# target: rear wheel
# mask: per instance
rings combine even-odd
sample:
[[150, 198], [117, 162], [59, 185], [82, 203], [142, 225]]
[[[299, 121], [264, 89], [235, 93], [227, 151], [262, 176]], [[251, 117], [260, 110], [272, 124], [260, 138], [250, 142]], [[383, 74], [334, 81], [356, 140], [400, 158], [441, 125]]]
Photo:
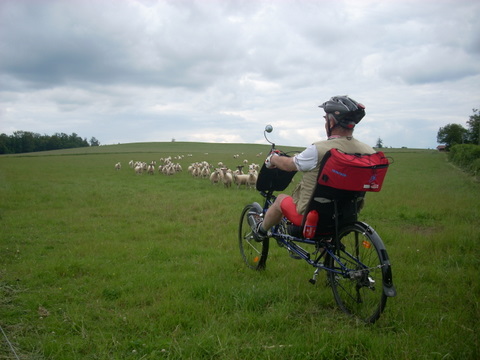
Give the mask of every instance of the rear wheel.
[[256, 270], [260, 270], [265, 269], [269, 248], [269, 238], [261, 242], [257, 242], [254, 238], [252, 229], [248, 221], [248, 215], [253, 212], [261, 215], [262, 208], [257, 204], [249, 204], [243, 209], [240, 220], [238, 236], [239, 236], [239, 244], [240, 252], [244, 261], [249, 268]]
[[[376, 233], [357, 223], [348, 226], [341, 230], [339, 236], [340, 247], [335, 252], [336, 259], [330, 256], [326, 259], [327, 267], [337, 270], [337, 272], [328, 272], [327, 275], [337, 304], [345, 313], [355, 316], [368, 323], [374, 323], [379, 317], [385, 307], [387, 298], [383, 289], [384, 272], [382, 268], [388, 265], [382, 263], [380, 250], [377, 246], [381, 241]], [[378, 237], [378, 242], [373, 238]]]

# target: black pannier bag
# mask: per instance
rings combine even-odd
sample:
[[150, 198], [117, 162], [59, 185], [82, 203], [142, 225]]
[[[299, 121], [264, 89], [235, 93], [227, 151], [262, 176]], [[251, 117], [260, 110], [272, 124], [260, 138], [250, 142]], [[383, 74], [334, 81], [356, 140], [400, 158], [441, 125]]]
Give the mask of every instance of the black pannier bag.
[[[266, 192], [271, 191], [282, 191], [286, 189], [295, 175], [296, 171], [289, 172], [275, 168], [269, 169], [263, 164], [258, 176], [256, 186], [257, 191], [262, 191]], [[285, 154], [280, 156], [286, 156]]]

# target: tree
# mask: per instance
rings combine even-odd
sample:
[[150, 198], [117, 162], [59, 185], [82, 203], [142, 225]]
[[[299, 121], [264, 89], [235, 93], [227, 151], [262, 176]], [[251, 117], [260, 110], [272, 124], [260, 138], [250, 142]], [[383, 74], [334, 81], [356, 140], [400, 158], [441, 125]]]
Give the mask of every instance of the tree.
[[89, 145], [87, 140], [81, 138], [75, 133], [68, 135], [64, 133], [57, 133], [51, 136], [25, 131], [16, 131], [10, 136], [4, 134], [0, 134], [0, 154], [37, 152], [40, 151], [61, 149], [68, 148], [88, 147]]
[[90, 146], [99, 146], [100, 144], [100, 142], [94, 137], [93, 136], [90, 140]]
[[440, 128], [437, 134], [437, 143], [441, 143], [446, 145], [447, 150], [453, 145], [465, 143], [466, 138], [467, 140], [468, 131], [462, 125], [458, 124], [449, 124]]
[[468, 129], [468, 139], [470, 143], [480, 145], [480, 112], [478, 109], [474, 109], [472, 110], [474, 114], [470, 116], [469, 120], [467, 121]]
[[378, 148], [383, 148], [383, 140], [380, 138], [378, 138], [377, 142], [375, 147]]
[[3, 132], [0, 136], [0, 154], [7, 154], [11, 152], [10, 145], [11, 141], [9, 136], [8, 136], [4, 133]]

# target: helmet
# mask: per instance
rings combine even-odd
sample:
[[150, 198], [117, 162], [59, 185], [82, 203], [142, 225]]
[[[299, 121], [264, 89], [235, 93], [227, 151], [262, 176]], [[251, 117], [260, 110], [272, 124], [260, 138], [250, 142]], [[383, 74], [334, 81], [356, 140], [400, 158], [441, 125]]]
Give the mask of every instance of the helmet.
[[345, 95], [346, 96], [335, 96], [318, 107], [323, 108], [326, 113], [332, 115], [338, 125], [348, 129], [353, 129], [361, 120], [365, 115], [365, 106], [359, 103]]

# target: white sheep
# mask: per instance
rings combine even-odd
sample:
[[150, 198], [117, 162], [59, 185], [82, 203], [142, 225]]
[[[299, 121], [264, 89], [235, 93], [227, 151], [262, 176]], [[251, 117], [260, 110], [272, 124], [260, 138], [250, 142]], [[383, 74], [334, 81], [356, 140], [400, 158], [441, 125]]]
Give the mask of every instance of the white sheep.
[[250, 188], [255, 189], [257, 180], [257, 175], [255, 170], [250, 170], [248, 175], [247, 182], [247, 186]]
[[119, 162], [115, 164], [115, 170], [117, 170], [117, 171], [121, 169], [121, 163]]
[[237, 186], [237, 188], [240, 188], [241, 185], [243, 185], [247, 186], [248, 182], [249, 174], [235, 174], [234, 172], [233, 178], [234, 182]]
[[233, 180], [233, 176], [231, 170], [230, 170], [226, 168], [222, 168], [223, 176], [223, 182], [224, 186], [228, 188], [231, 187]]
[[151, 164], [149, 165], [148, 165], [147, 169], [147, 173], [151, 175], [154, 175], [155, 169], [155, 165]]
[[175, 173], [175, 168], [173, 164], [167, 164], [169, 165], [165, 165], [163, 169], [163, 174], [169, 176], [174, 175]]
[[210, 170], [209, 167], [203, 167], [201, 170], [201, 177], [204, 178], [208, 178], [210, 174]]
[[223, 173], [218, 169], [215, 169], [210, 175], [210, 180], [212, 184], [216, 184], [222, 181], [222, 177]]

